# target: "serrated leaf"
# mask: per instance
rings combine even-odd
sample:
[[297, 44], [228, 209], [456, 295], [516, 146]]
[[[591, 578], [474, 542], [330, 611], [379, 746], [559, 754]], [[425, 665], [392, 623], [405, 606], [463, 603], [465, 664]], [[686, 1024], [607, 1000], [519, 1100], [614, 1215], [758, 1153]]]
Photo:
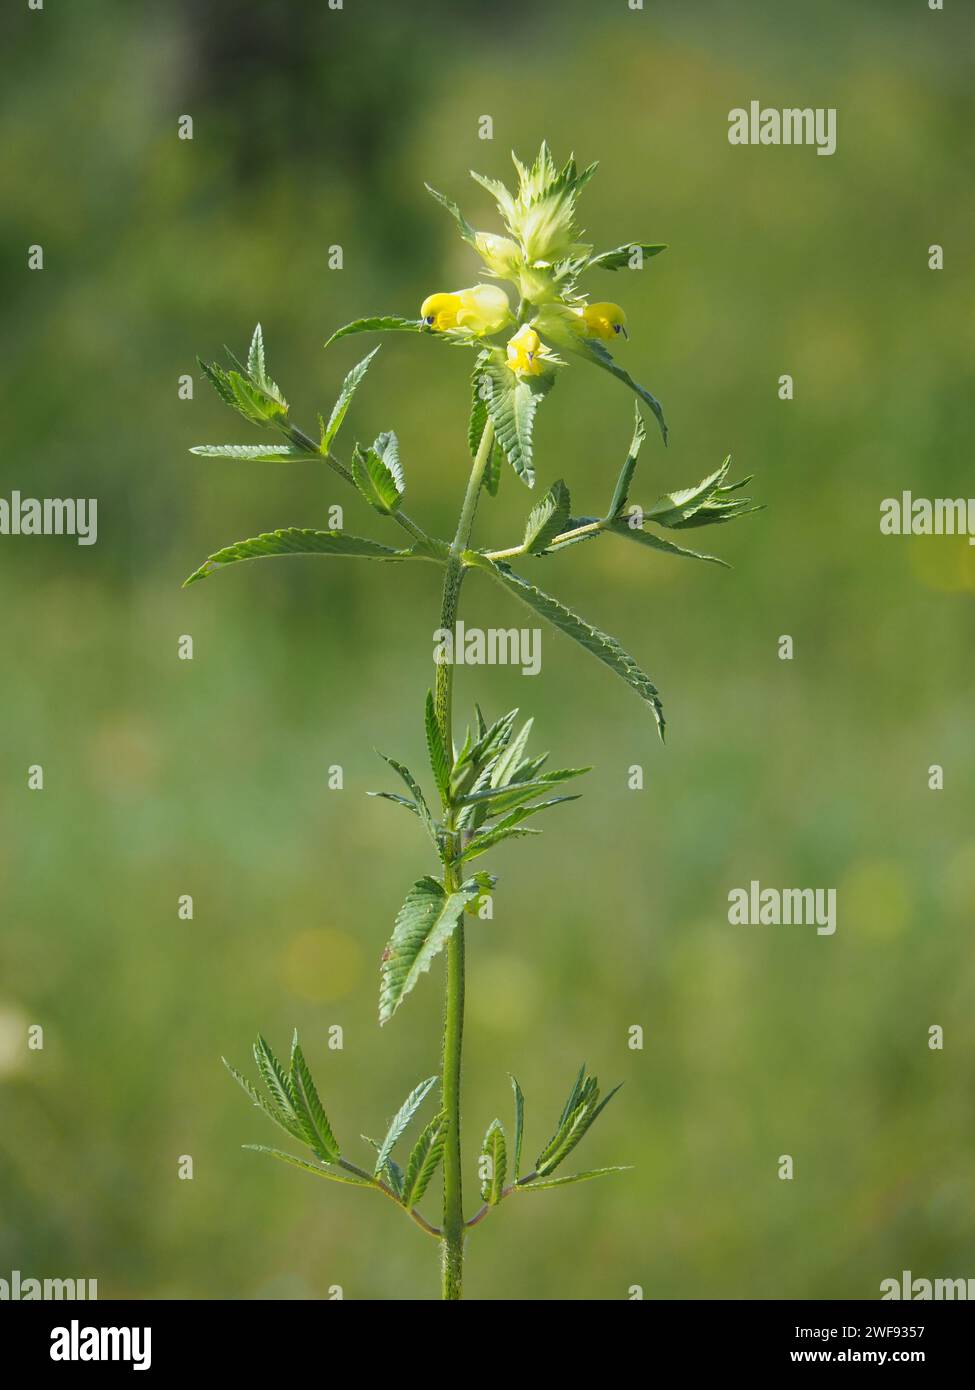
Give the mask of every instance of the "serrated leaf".
[[495, 1119], [488, 1128], [482, 1144], [481, 1155], [481, 1165], [489, 1170], [487, 1176], [482, 1176], [480, 1188], [482, 1199], [490, 1205], [497, 1205], [502, 1199], [507, 1172], [506, 1139], [500, 1120]]
[[464, 557], [467, 563], [486, 570], [505, 588], [604, 663], [634, 689], [652, 709], [662, 739], [665, 726], [662, 707], [656, 687], [617, 640], [589, 623], [560, 602], [523, 579], [506, 566], [496, 563], [478, 552], [466, 551]]
[[628, 371], [617, 362], [599, 340], [586, 338], [581, 340], [581, 354], [596, 365], [608, 372], [626, 385], [650, 408], [656, 418], [665, 444], [668, 437], [668, 430], [660, 402], [644, 387], [635, 381]]
[[637, 527], [631, 527], [628, 522], [621, 520], [606, 527], [608, 532], [656, 550], [674, 555], [706, 561], [726, 568], [730, 568], [727, 562], [718, 557], [686, 548], [653, 533]]
[[387, 755], [380, 753], [379, 755], [397, 772], [410, 792], [435, 846], [439, 847], [436, 826], [418, 782], [409, 769], [404, 765]]
[[617, 1165], [590, 1170], [577, 1174], [555, 1178], [549, 1178], [534, 1180], [529, 1183], [520, 1184], [518, 1190], [526, 1192], [530, 1191], [556, 1187], [589, 1180], [607, 1174], [633, 1170], [631, 1165]]
[[369, 791], [365, 795], [375, 798], [385, 799], [407, 809], [420, 818], [423, 819], [421, 812], [415, 802], [398, 794], [381, 791]]
[[471, 225], [462, 214], [457, 204], [425, 182], [425, 187], [430, 194], [454, 219], [457, 224], [463, 239], [471, 245], [476, 244], [476, 233]]
[[312, 1076], [298, 1041], [296, 1031], [293, 1042], [290, 1077], [292, 1093], [296, 1095], [304, 1110], [304, 1115], [318, 1142], [314, 1149], [325, 1162], [336, 1163], [340, 1155], [339, 1147], [322, 1105]]
[[584, 1077], [580, 1084], [579, 1079], [564, 1108], [558, 1129], [536, 1160], [535, 1169], [541, 1177], [555, 1170], [574, 1149], [620, 1088], [616, 1086], [600, 1103], [598, 1083], [594, 1077]]
[[308, 450], [295, 445], [268, 446], [237, 445], [193, 446], [188, 452], [195, 455], [205, 457], [222, 457], [245, 461], [270, 462], [293, 462], [314, 460], [315, 455]]
[[526, 553], [537, 554], [543, 553], [551, 541], [564, 529], [570, 510], [570, 494], [563, 480], [557, 480], [546, 495], [534, 506], [527, 520], [523, 544]]
[[226, 372], [219, 365], [207, 363], [201, 358], [196, 358], [204, 375], [224, 402], [240, 412], [240, 408]]
[[451, 767], [439, 725], [436, 717], [435, 702], [432, 692], [428, 691], [425, 707], [425, 728], [429, 758], [434, 778], [443, 804], [446, 805], [449, 800]]
[[724, 480], [730, 468], [732, 456], [728, 455], [716, 470], [693, 486], [668, 493], [658, 498], [644, 514], [645, 519], [667, 527], [690, 516], [707, 501]]
[[266, 380], [264, 346], [262, 328], [259, 322], [255, 328], [248, 353], [247, 370], [250, 376], [261, 385]]
[[430, 331], [422, 319], [413, 320], [394, 315], [365, 317], [355, 320], [345, 325], [332, 334], [325, 344], [326, 348], [335, 342], [345, 337], [362, 332], [388, 332], [395, 331], [420, 333]]
[[286, 1074], [264, 1038], [260, 1034], [253, 1047], [253, 1051], [258, 1070], [279, 1116], [278, 1124], [294, 1137], [307, 1144], [311, 1138], [307, 1126], [302, 1117], [297, 1114]]
[[493, 497], [497, 496], [499, 489], [504, 455], [499, 444], [495, 443], [486, 467], [483, 480], [483, 485], [488, 494]]
[[632, 252], [638, 248], [644, 259], [657, 255], [668, 248], [668, 244], [659, 244], [632, 242], [595, 255], [589, 258], [585, 269], [597, 268], [610, 271], [616, 271], [624, 268], [635, 269], [631, 264]]
[[286, 402], [278, 399], [267, 390], [255, 385], [235, 370], [226, 374], [238, 408], [245, 417], [257, 424], [269, 424], [282, 420], [287, 414], [288, 408]]
[[482, 854], [499, 843], [510, 838], [521, 838], [541, 834], [539, 830], [529, 827], [503, 825], [499, 824], [478, 833], [465, 849], [461, 857], [464, 863]]
[[441, 1113], [430, 1122], [421, 1133], [411, 1153], [406, 1169], [401, 1198], [405, 1207], [410, 1210], [421, 1200], [441, 1161], [445, 1145], [446, 1129], [445, 1116]]
[[551, 387], [551, 379], [544, 376], [528, 377], [515, 375], [504, 362], [488, 361], [480, 370], [490, 378], [492, 388], [486, 400], [487, 411], [493, 423], [498, 442], [505, 456], [524, 483], [530, 487], [534, 485], [534, 471], [532, 463], [534, 420], [538, 405]]
[[471, 879], [466, 880], [462, 887], [466, 889], [470, 888], [477, 894], [471, 898], [465, 909], [466, 913], [472, 916], [476, 916], [480, 909], [480, 901], [483, 896], [490, 894], [497, 882], [496, 876], [485, 871], [481, 871], [474, 874]]
[[263, 1145], [247, 1144], [241, 1148], [271, 1156], [298, 1168], [324, 1178], [350, 1185], [372, 1188], [373, 1184], [355, 1176], [344, 1172], [331, 1170], [281, 1150]]
[[217, 569], [237, 562], [268, 557], [315, 554], [395, 561], [414, 557], [411, 550], [396, 550], [368, 539], [349, 535], [340, 531], [320, 531], [298, 528], [287, 528], [237, 542], [214, 553], [184, 583], [184, 587], [206, 578]]
[[471, 381], [472, 398], [468, 429], [468, 441], [471, 458], [476, 457], [487, 420], [486, 396], [493, 387], [493, 380], [484, 370], [484, 364], [487, 359], [486, 354], [482, 354], [477, 360]]
[[223, 1062], [228, 1071], [252, 1102], [254, 1106], [258, 1108], [285, 1132], [292, 1137], [303, 1137], [296, 1133], [296, 1125], [294, 1120], [272, 1101], [261, 1096], [254, 1086], [224, 1058]]
[[646, 427], [639, 406], [634, 404], [635, 420], [634, 432], [627, 457], [618, 479], [608, 513], [609, 517], [616, 517], [622, 512], [628, 499], [629, 489], [636, 466], [639, 453], [646, 434]]
[[346, 375], [338, 397], [333, 407], [327, 424], [322, 428], [321, 445], [321, 453], [327, 453], [340, 428], [356, 390], [364, 377], [374, 357], [379, 350], [378, 345]]
[[431, 877], [423, 877], [414, 884], [397, 916], [392, 936], [384, 952], [381, 973], [379, 1018], [382, 1025], [390, 1019], [405, 997], [412, 990], [422, 974], [429, 971], [433, 961], [443, 949], [456, 927], [471, 894], [469, 889], [463, 889], [447, 894], [441, 884]]
[[411, 1091], [391, 1122], [384, 1139], [379, 1147], [375, 1168], [376, 1176], [380, 1175], [385, 1166], [397, 1142], [409, 1124], [421, 1104], [439, 1078], [435, 1075], [422, 1082]]
[[365, 500], [380, 514], [392, 515], [401, 504], [401, 490], [392, 471], [378, 454], [371, 448], [363, 452], [357, 445], [352, 458], [352, 476], [356, 487]]
[[398, 436], [392, 430], [381, 432], [374, 442], [372, 448], [393, 476], [398, 490], [401, 495], [405, 492], [405, 479], [400, 461]]
[[533, 718], [529, 718], [503, 751], [498, 757], [491, 770], [490, 781], [492, 788], [499, 789], [506, 787], [517, 769], [521, 765], [534, 722]]
[[516, 1078], [512, 1074], [511, 1081], [513, 1090], [515, 1113], [513, 1151], [513, 1177], [516, 1182], [520, 1172], [520, 1164], [523, 1141], [524, 1121], [524, 1096], [521, 1088]]

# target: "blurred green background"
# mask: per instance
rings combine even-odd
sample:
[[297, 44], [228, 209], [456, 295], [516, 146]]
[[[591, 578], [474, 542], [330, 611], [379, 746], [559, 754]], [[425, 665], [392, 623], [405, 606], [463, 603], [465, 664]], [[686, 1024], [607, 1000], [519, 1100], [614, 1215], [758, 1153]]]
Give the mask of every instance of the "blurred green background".
[[[297, 1023], [336, 1130], [353, 1156], [437, 1061], [441, 1017], [436, 971], [382, 1033], [375, 1024], [378, 958], [407, 885], [433, 867], [416, 827], [365, 791], [390, 785], [374, 745], [418, 767], [439, 597], [437, 571], [298, 559], [243, 567], [182, 592], [180, 582], [215, 547], [277, 525], [325, 525], [328, 505], [342, 503], [349, 530], [388, 535], [330, 472], [193, 459], [192, 443], [259, 440], [201, 381], [194, 356], [242, 350], [261, 319], [272, 371], [307, 429], [371, 341], [321, 346], [334, 327], [365, 312], [415, 314], [425, 293], [474, 282], [477, 266], [422, 181], [458, 199], [476, 225], [497, 229], [490, 201], [466, 170], [508, 177], [510, 148], [601, 160], [580, 212], [597, 248], [638, 236], [671, 244], [642, 274], [590, 279], [591, 295], [624, 300], [632, 330], [624, 361], [665, 403], [673, 440], [647, 436], [636, 497], [696, 481], [730, 451], [768, 511], [700, 537], [735, 565], [731, 573], [604, 541], [531, 566], [529, 576], [620, 638], [660, 685], [670, 723], [666, 750], [637, 698], [573, 645], [546, 632], [539, 678], [496, 667], [458, 673], [457, 709], [523, 707], [557, 763], [594, 762], [583, 799], [551, 819], [541, 840], [500, 849], [494, 920], [470, 931], [465, 1130], [470, 1204], [479, 1136], [496, 1113], [510, 1121], [509, 1070], [526, 1090], [529, 1158], [547, 1137], [580, 1060], [624, 1090], [576, 1154], [580, 1167], [632, 1162], [630, 1175], [510, 1202], [471, 1238], [467, 1294], [481, 1298], [621, 1299], [638, 1283], [647, 1298], [876, 1298], [887, 1275], [972, 1276], [973, 662], [975, 550], [960, 539], [881, 538], [878, 505], [886, 495], [965, 496], [972, 491], [972, 12], [923, 4], [593, 3], [287, 3], [51, 4], [12, 15], [1, 100], [4, 140], [1, 494], [98, 497], [99, 540], [1, 538], [4, 645], [0, 731], [0, 1273], [96, 1277], [102, 1297], [262, 1297], [436, 1298], [436, 1250], [379, 1198], [310, 1179], [238, 1147], [277, 1138], [222, 1071], [221, 1053], [245, 1068], [257, 1029], [283, 1050]], [[465, 480], [468, 355], [404, 336], [387, 338], [347, 421], [345, 439], [399, 432], [412, 512], [442, 534], [452, 529]], [[540, 411], [536, 439], [540, 486], [564, 475], [582, 512], [604, 507], [630, 437], [632, 400], [611, 378], [575, 365]], [[728, 145], [727, 113], [751, 101], [838, 108], [838, 152]], [[838, 932], [728, 926], [727, 891], [755, 879], [764, 885], [836, 887]], [[511, 473], [478, 518], [481, 541], [514, 542], [531, 499]], [[521, 625], [526, 615], [475, 576], [464, 593], [468, 622]], [[44, 245], [44, 272], [26, 272], [30, 243]], [[26, 766], [40, 762], [45, 790], [26, 791]], [[795, 375], [795, 401], [777, 399], [779, 374]], [[178, 1155], [193, 1155], [194, 1181], [177, 1181]], [[24, 1046], [32, 1023], [45, 1026], [43, 1052]], [[194, 400], [176, 398], [184, 372], [197, 374]], [[927, 790], [930, 764], [945, 766], [945, 790]], [[926, 268], [932, 242], [945, 246], [945, 270]], [[193, 635], [194, 661], [176, 660], [180, 634]], [[645, 767], [645, 790], [626, 789], [631, 764]], [[331, 763], [344, 766], [345, 790], [327, 790]], [[629, 1025], [645, 1028], [645, 1050], [627, 1049]], [[777, 1179], [783, 1153], [795, 1157], [795, 1181]], [[927, 1049], [930, 1025], [945, 1028], [944, 1051]], [[795, 661], [777, 659], [783, 633], [795, 638]], [[196, 902], [191, 923], [176, 919], [182, 893]], [[477, 139], [480, 115], [493, 116], [494, 141]]]

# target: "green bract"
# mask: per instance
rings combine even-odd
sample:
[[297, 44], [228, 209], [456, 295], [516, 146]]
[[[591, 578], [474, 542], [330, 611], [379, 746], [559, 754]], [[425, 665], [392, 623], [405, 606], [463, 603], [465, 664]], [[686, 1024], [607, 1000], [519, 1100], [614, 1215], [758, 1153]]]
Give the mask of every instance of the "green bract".
[[[448, 197], [432, 190], [489, 277], [512, 282], [520, 299], [513, 317], [502, 294], [483, 285], [425, 296], [425, 315], [361, 317], [332, 334], [330, 344], [364, 331], [410, 333], [474, 349], [468, 440], [472, 466], [454, 537], [433, 536], [403, 509], [408, 483], [397, 434], [387, 427], [338, 456], [336, 445], [377, 349], [349, 368], [315, 438], [294, 424], [290, 405], [268, 373], [262, 329], [256, 328], [245, 363], [201, 364], [217, 393], [252, 425], [276, 432], [281, 442], [197, 446], [199, 456], [248, 463], [308, 464], [330, 470], [353, 489], [367, 521], [379, 518], [399, 531], [398, 544], [336, 530], [284, 526], [220, 546], [185, 580], [188, 586], [240, 561], [296, 555], [434, 565], [442, 572], [441, 631], [455, 632], [462, 586], [471, 572], [482, 576], [604, 664], [642, 699], [663, 736], [664, 713], [657, 685], [618, 641], [555, 597], [533, 582], [537, 564], [606, 534], [672, 556], [725, 563], [663, 535], [726, 522], [758, 509], [740, 491], [748, 479], [729, 483], [730, 458], [693, 486], [672, 489], [643, 506], [632, 500], [646, 427], [642, 406], [649, 408], [667, 439], [660, 403], [613, 358], [602, 341], [625, 331], [625, 314], [618, 304], [589, 303], [580, 284], [587, 270], [621, 271], [664, 249], [660, 244], [634, 241], [595, 255], [576, 226], [577, 199], [596, 167], [578, 170], [573, 158], [559, 169], [544, 143], [531, 166], [516, 160], [517, 190], [475, 174], [497, 203], [504, 230], [477, 231]], [[444, 1034], [439, 1070], [410, 1091], [363, 1163], [350, 1160], [330, 1124], [296, 1034], [287, 1068], [260, 1037], [253, 1051], [264, 1094], [230, 1068], [253, 1104], [311, 1156], [258, 1145], [246, 1145], [321, 1177], [376, 1190], [403, 1209], [441, 1248], [443, 1297], [461, 1297], [465, 1240], [469, 1230], [514, 1194], [583, 1181], [624, 1169], [601, 1167], [555, 1176], [610, 1101], [583, 1066], [530, 1172], [521, 1173], [525, 1128], [525, 1096], [513, 1078], [514, 1116], [510, 1137], [500, 1119], [491, 1120], [469, 1174], [479, 1185], [482, 1206], [465, 1215], [460, 1120], [466, 936], [488, 912], [498, 877], [482, 864], [510, 841], [540, 834], [536, 817], [578, 798], [563, 789], [589, 768], [547, 769], [547, 755], [530, 749], [532, 722], [512, 710], [489, 723], [478, 706], [461, 739], [454, 736], [452, 666], [444, 662], [427, 696], [414, 750], [426, 754], [429, 776], [384, 753], [401, 786], [371, 793], [410, 813], [428, 862], [403, 897], [380, 961], [379, 1023], [390, 1024], [412, 992], [429, 997], [424, 977], [444, 965]], [[570, 361], [592, 364], [626, 384], [637, 397], [632, 435], [605, 512], [575, 513], [571, 493], [571, 460], [565, 459], [509, 545], [474, 545], [472, 533], [479, 497], [496, 494], [505, 460], [530, 488], [539, 468], [534, 432], [537, 411]], [[435, 1087], [440, 1097], [401, 1163], [393, 1153]], [[443, 1172], [440, 1224], [417, 1209], [437, 1172]]]

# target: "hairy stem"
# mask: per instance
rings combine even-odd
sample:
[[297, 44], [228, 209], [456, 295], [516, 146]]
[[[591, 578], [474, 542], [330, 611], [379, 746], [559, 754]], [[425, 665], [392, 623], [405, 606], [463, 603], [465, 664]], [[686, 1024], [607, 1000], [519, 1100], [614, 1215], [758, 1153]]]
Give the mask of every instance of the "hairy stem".
[[[461, 919], [448, 941], [446, 952], [446, 972], [442, 1069], [442, 1108], [447, 1121], [443, 1161], [444, 1201], [442, 1258], [442, 1291], [444, 1300], [456, 1300], [462, 1297], [465, 1226], [463, 1212], [460, 1105], [465, 983], [465, 948], [464, 925]], [[469, 541], [484, 474], [494, 445], [494, 428], [488, 419], [473, 464], [455, 536], [448, 555], [439, 627], [452, 631], [456, 621], [460, 592], [465, 570], [461, 556]], [[445, 663], [437, 667], [435, 702], [437, 720], [448, 755], [453, 756], [452, 725], [453, 664]], [[458, 866], [451, 855], [445, 865], [445, 887], [448, 894], [458, 887]]]

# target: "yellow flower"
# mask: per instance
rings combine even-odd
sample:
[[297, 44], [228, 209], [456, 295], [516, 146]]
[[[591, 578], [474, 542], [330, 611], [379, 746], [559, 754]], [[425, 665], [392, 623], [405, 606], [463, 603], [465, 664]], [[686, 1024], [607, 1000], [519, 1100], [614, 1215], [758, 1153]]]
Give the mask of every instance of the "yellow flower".
[[508, 365], [513, 372], [525, 375], [539, 375], [543, 370], [544, 363], [540, 339], [536, 331], [526, 324], [509, 340], [506, 349]]
[[421, 307], [420, 316], [431, 327], [438, 331], [464, 330], [480, 335], [497, 333], [511, 318], [510, 305], [506, 293], [499, 286], [477, 285], [472, 287], [449, 293], [437, 293], [427, 297]]
[[586, 336], [612, 341], [618, 334], [628, 338], [626, 327], [626, 314], [620, 306], [611, 302], [599, 302], [584, 306], [577, 310], [582, 324], [580, 330]]

